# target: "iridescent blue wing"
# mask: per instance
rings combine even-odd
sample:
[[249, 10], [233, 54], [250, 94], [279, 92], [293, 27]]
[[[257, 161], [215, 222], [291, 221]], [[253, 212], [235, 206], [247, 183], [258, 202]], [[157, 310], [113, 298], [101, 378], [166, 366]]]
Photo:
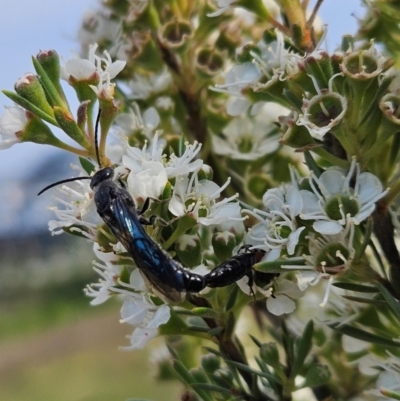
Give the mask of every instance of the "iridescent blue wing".
[[123, 197], [119, 196], [112, 200], [113, 223], [109, 225], [114, 234], [127, 250], [144, 276], [155, 290], [172, 300], [178, 301], [182, 298], [180, 292], [186, 291], [184, 280], [181, 273], [182, 267], [160, 248], [149, 236], [140, 222], [136, 211], [132, 205], [125, 201]]

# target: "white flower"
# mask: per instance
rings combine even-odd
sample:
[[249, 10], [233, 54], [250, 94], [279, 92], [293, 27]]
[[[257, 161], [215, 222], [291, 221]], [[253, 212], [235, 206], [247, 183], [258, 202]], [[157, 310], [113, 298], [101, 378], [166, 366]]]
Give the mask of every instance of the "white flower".
[[274, 288], [275, 289], [271, 296], [267, 298], [267, 309], [273, 314], [279, 316], [286, 313], [287, 314], [292, 312], [295, 310], [296, 306], [294, 299], [297, 299], [303, 296], [303, 292], [299, 290], [296, 284], [286, 279], [279, 277], [276, 281]]
[[150, 298], [140, 296], [135, 294], [124, 301], [121, 311], [121, 323], [128, 323], [136, 327], [135, 329], [130, 337], [131, 346], [121, 348], [127, 350], [139, 349], [144, 348], [149, 341], [158, 335], [158, 327], [163, 324], [167, 323], [170, 318], [170, 307], [164, 304], [157, 306], [151, 302]]
[[217, 0], [217, 5], [219, 9], [216, 11], [212, 13], [208, 13], [207, 16], [210, 17], [214, 17], [218, 16], [222, 14], [226, 11], [231, 8], [233, 8], [232, 5], [236, 3], [239, 0]]
[[131, 110], [127, 113], [123, 113], [119, 115], [115, 121], [118, 126], [122, 129], [124, 133], [128, 136], [139, 131], [145, 135], [148, 139], [152, 139], [154, 135], [154, 131], [156, 130], [160, 123], [160, 118], [157, 110], [153, 107], [148, 108], [142, 115], [138, 106], [135, 102], [131, 107], [135, 110]]
[[203, 165], [203, 161], [200, 159], [194, 160], [200, 151], [202, 146], [197, 142], [192, 143], [194, 144], [185, 143], [185, 150], [183, 154], [179, 157], [174, 154], [172, 154], [170, 158], [166, 164], [166, 169], [168, 176], [168, 178], [172, 178], [185, 175], [199, 171]]
[[93, 283], [87, 286], [85, 290], [85, 294], [90, 297], [94, 298], [90, 303], [93, 305], [98, 305], [108, 300], [113, 293], [115, 293], [113, 286], [118, 285], [118, 281], [122, 266], [116, 263], [119, 259], [119, 256], [111, 252], [107, 253], [101, 252], [99, 245], [94, 242], [94, 252], [97, 257], [103, 261], [103, 263], [95, 263], [94, 269], [101, 277], [98, 283]]
[[[113, 18], [112, 13], [102, 10], [101, 12], [95, 11], [89, 11], [84, 13], [82, 26], [78, 33], [79, 42], [86, 48], [93, 43], [119, 43], [121, 34], [121, 23], [119, 19]], [[110, 53], [114, 55], [116, 44], [109, 49]]]
[[222, 192], [229, 184], [230, 180], [227, 181], [223, 187], [220, 187], [212, 181], [206, 180], [198, 181], [197, 174], [193, 174], [189, 180], [189, 176], [178, 176], [175, 183], [172, 198], [169, 204], [169, 209], [172, 214], [176, 216], [182, 216], [188, 213], [201, 224], [206, 226], [223, 223], [231, 220], [236, 221], [242, 221], [243, 219], [240, 214], [240, 208], [237, 202], [229, 203], [233, 200], [237, 198], [237, 195], [224, 199], [219, 202], [216, 201]]
[[300, 126], [305, 126], [309, 131], [311, 136], [319, 140], [323, 140], [324, 135], [341, 122], [347, 110], [347, 99], [343, 96], [337, 93], [333, 92], [332, 83], [334, 78], [343, 74], [339, 73], [332, 76], [329, 81], [329, 90], [321, 91], [318, 86], [316, 79], [312, 75], [311, 77], [317, 90], [318, 94], [310, 99], [304, 99], [302, 107], [303, 114], [299, 116], [299, 120], [295, 123]]
[[104, 50], [104, 57], [102, 58], [96, 55], [95, 53], [99, 45], [95, 44], [89, 47], [89, 52], [88, 59], [83, 59], [76, 57], [70, 59], [66, 62], [65, 66], [61, 66], [61, 77], [70, 83], [71, 77], [76, 81], [85, 81], [96, 77], [99, 79], [100, 83], [107, 82], [111, 79], [115, 78], [122, 70], [127, 62], [118, 60], [113, 63], [108, 52]]
[[288, 255], [294, 255], [300, 236], [305, 227], [299, 227], [296, 219], [303, 207], [302, 201], [296, 180], [297, 178], [295, 171], [291, 168], [292, 184], [268, 190], [263, 197], [263, 201], [266, 211], [260, 210], [243, 210], [257, 218], [261, 222], [254, 226], [248, 235], [247, 241], [254, 243], [264, 250], [268, 251], [275, 250], [274, 254], [278, 258], [281, 252], [281, 250], [285, 248]]
[[171, 75], [165, 67], [161, 72], [157, 74], [153, 73], [147, 76], [136, 74], [127, 84], [130, 90], [127, 94], [127, 98], [136, 100], [147, 99], [154, 96], [164, 92], [171, 85], [172, 79]]
[[[338, 234], [342, 229], [348, 225], [358, 225], [375, 211], [375, 203], [387, 193], [387, 190], [383, 191], [382, 185], [377, 177], [368, 172], [360, 173], [360, 169], [353, 157], [353, 159], [347, 176], [333, 168], [327, 169], [318, 179], [315, 175], [311, 174], [310, 184], [313, 192], [302, 190], [300, 191], [303, 202], [303, 207], [300, 217], [304, 220], [314, 220], [313, 226], [314, 230], [320, 233], [329, 235]], [[355, 168], [356, 170], [354, 189], [350, 184]]]
[[[373, 394], [378, 396], [382, 396], [381, 390], [394, 392], [400, 394], [400, 359], [396, 356], [389, 353], [390, 357], [385, 362], [376, 361], [376, 365], [378, 365], [380, 373], [376, 382], [376, 389], [367, 391], [366, 393]], [[389, 398], [379, 398], [383, 401]]]
[[[257, 44], [261, 51], [261, 56], [255, 53], [251, 53], [254, 58], [254, 60], [258, 67], [267, 78], [272, 81], [278, 80], [284, 80], [288, 77], [292, 77], [298, 74], [300, 70], [299, 66], [302, 62], [303, 58], [296, 54], [287, 50], [285, 47], [285, 42], [283, 34], [279, 31], [275, 29], [276, 40], [268, 44], [263, 41], [261, 41]], [[263, 88], [264, 84], [259, 84], [260, 88]]]
[[127, 179], [129, 191], [134, 199], [145, 201], [148, 198], [159, 198], [163, 191], [168, 181], [167, 173], [162, 163], [154, 161], [144, 161], [141, 166], [143, 170], [135, 174], [131, 172]]
[[230, 115], [239, 115], [247, 110], [251, 103], [242, 92], [256, 82], [262, 77], [262, 73], [257, 65], [251, 62], [248, 62], [232, 67], [225, 77], [225, 84], [217, 85], [211, 89], [215, 91], [229, 94], [234, 98], [229, 100], [227, 110]]
[[28, 121], [25, 110], [18, 106], [6, 106], [5, 113], [1, 116], [0, 121], [0, 135], [2, 139], [0, 143], [0, 149], [7, 149], [15, 144], [20, 142], [20, 134], [24, 129]]
[[223, 138], [215, 135], [212, 136], [213, 146], [217, 154], [225, 155], [237, 160], [254, 160], [276, 151], [279, 145], [276, 137], [277, 129], [273, 122], [278, 120], [279, 114], [287, 114], [287, 109], [275, 103], [263, 103], [254, 105], [253, 109], [255, 116], [253, 117], [245, 116], [231, 120], [222, 132]]
[[[53, 220], [49, 221], [49, 229], [53, 235], [57, 235], [63, 233], [63, 227], [71, 227], [70, 230], [78, 232], [89, 239], [95, 241], [98, 226], [104, 223], [98, 214], [93, 200], [92, 191], [90, 188], [90, 180], [78, 180], [74, 182], [78, 189], [74, 189], [66, 184], [57, 189], [64, 197], [55, 197], [56, 201], [65, 207], [62, 210], [55, 206], [48, 207], [55, 213], [57, 220]], [[73, 168], [80, 171], [80, 174], [86, 176], [85, 172], [79, 166], [70, 166]]]

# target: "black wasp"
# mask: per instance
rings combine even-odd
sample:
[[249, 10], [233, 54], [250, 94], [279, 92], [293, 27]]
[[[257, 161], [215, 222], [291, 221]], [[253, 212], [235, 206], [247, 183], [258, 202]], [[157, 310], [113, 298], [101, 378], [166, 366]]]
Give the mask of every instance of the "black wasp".
[[[141, 211], [137, 209], [133, 199], [126, 189], [113, 181], [114, 175], [114, 169], [110, 167], [100, 168], [92, 177], [76, 177], [60, 181], [44, 188], [39, 194], [59, 184], [84, 179], [91, 179], [90, 186], [94, 193], [94, 201], [98, 213], [116, 237], [126, 249], [150, 286], [158, 293], [173, 301], [180, 301], [182, 292], [199, 292], [206, 287], [222, 287], [234, 283], [245, 275], [249, 276], [249, 285], [252, 285], [252, 266], [261, 260], [265, 252], [258, 249], [249, 250], [246, 246], [246, 252], [242, 252], [216, 267], [204, 276], [197, 274], [183, 268], [178, 262], [174, 260], [155, 243], [147, 233], [143, 226], [153, 224], [155, 216], [147, 220], [142, 215], [147, 208], [149, 199], [145, 203]], [[96, 155], [100, 166], [100, 160], [97, 145], [97, 128], [99, 123], [100, 111], [96, 123]]]
[[250, 245], [244, 245], [239, 249], [238, 254], [229, 259], [218, 266], [205, 275], [206, 281], [206, 286], [211, 287], [223, 287], [234, 283], [245, 276], [248, 276], [248, 283], [250, 290], [254, 295], [252, 288], [254, 281], [263, 285], [270, 283], [273, 278], [280, 274], [274, 273], [264, 273], [253, 270], [253, 266], [260, 261], [265, 256], [266, 252], [260, 249], [250, 249]]

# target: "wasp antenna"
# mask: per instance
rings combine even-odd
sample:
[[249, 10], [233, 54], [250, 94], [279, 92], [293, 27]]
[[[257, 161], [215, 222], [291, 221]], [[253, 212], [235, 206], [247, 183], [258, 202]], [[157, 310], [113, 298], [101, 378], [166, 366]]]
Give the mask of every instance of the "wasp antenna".
[[69, 182], [85, 179], [92, 179], [92, 177], [86, 176], [82, 177], [75, 177], [67, 179], [62, 180], [54, 183], [47, 186], [38, 193], [38, 197], [40, 195], [49, 189], [58, 185]]
[[97, 161], [100, 169], [102, 168], [99, 154], [98, 137], [98, 131], [100, 119], [101, 111], [99, 108], [95, 124], [95, 148]]

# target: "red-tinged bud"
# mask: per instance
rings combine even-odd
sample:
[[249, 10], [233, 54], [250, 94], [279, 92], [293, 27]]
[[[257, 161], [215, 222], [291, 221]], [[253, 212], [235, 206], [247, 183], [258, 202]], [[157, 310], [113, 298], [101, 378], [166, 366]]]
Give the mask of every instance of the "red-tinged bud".
[[60, 61], [58, 53], [54, 50], [50, 50], [46, 51], [41, 51], [36, 57], [39, 63], [43, 68], [46, 72], [49, 78], [56, 89], [61, 98], [62, 98], [66, 104], [67, 102], [64, 92], [60, 83], [61, 72]]
[[60, 128], [70, 137], [79, 144], [86, 149], [91, 149], [91, 145], [85, 137], [84, 134], [70, 113], [66, 112], [58, 107], [54, 107], [54, 114]]
[[22, 97], [30, 102], [50, 116], [53, 116], [53, 111], [51, 106], [48, 101], [45, 93], [38, 77], [31, 73], [27, 73], [18, 80], [14, 87], [16, 92]]

